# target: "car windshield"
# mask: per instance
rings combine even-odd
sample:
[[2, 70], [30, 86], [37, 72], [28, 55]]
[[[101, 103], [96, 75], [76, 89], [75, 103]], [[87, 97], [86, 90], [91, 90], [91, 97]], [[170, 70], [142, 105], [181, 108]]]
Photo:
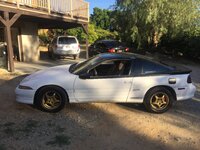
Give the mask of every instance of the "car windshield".
[[71, 64], [70, 71], [70, 72], [74, 74], [78, 74], [85, 70], [86, 70], [92, 66], [96, 65], [96, 64], [102, 60], [102, 58], [98, 56], [94, 57], [93, 57], [83, 62], [72, 65]]
[[77, 43], [75, 38], [71, 37], [60, 37], [58, 41], [58, 44], [73, 44]]

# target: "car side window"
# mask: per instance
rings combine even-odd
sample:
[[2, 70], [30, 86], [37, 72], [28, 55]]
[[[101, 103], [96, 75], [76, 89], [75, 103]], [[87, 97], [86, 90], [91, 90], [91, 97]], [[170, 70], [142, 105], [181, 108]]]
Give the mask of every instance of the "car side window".
[[89, 71], [90, 76], [93, 76], [101, 78], [102, 77], [109, 77], [107, 78], [111, 77], [114, 78], [112, 77], [117, 77], [126, 76], [130, 74], [131, 62], [130, 60], [108, 60], [110, 61], [105, 61], [100, 64], [94, 68]]
[[168, 68], [161, 64], [155, 62], [147, 61], [149, 60], [140, 59], [136, 59], [133, 64], [132, 69], [133, 75], [137, 75], [135, 76], [142, 75], [156, 73], [162, 73], [170, 70], [168, 69], [170, 68]]

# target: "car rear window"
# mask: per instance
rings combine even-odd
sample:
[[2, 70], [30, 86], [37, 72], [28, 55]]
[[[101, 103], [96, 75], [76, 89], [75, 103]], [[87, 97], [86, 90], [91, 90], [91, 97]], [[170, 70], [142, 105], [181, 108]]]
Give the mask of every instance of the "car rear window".
[[73, 44], [77, 43], [76, 39], [72, 37], [60, 37], [58, 41], [58, 44]]
[[123, 44], [117, 41], [104, 41], [103, 43], [108, 47], [114, 47], [123, 46]]
[[165, 73], [173, 70], [173, 68], [157, 62], [153, 62], [148, 60], [138, 59], [136, 59], [134, 63], [133, 70], [134, 75], [142, 75], [146, 74], [159, 73]]

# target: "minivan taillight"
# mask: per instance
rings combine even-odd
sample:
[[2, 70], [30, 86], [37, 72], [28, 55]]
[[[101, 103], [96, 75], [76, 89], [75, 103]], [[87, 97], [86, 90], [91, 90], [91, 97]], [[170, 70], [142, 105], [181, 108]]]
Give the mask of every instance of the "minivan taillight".
[[190, 74], [187, 79], [187, 83], [192, 83], [192, 79]]

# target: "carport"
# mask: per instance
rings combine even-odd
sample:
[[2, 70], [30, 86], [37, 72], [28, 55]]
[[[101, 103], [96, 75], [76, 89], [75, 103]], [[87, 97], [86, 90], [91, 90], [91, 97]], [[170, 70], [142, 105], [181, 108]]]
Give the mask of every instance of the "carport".
[[[13, 42], [12, 37], [13, 35], [11, 31], [14, 28], [17, 35], [17, 43], [19, 51], [20, 61], [24, 61], [28, 62], [33, 61], [37, 61], [39, 57], [38, 47], [39, 45], [38, 32], [37, 34], [38, 29], [67, 29], [79, 27], [83, 28], [85, 33], [88, 35], [89, 10], [89, 3], [82, 0], [33, 0], [11, 0], [13, 1], [7, 0], [0, 0], [0, 27], [4, 28], [4, 40], [7, 44], [8, 64], [8, 70], [13, 73], [15, 68], [13, 59], [14, 55], [13, 50]], [[88, 38], [86, 38], [86, 49], [88, 49]], [[86, 53], [86, 58], [88, 55]]]

